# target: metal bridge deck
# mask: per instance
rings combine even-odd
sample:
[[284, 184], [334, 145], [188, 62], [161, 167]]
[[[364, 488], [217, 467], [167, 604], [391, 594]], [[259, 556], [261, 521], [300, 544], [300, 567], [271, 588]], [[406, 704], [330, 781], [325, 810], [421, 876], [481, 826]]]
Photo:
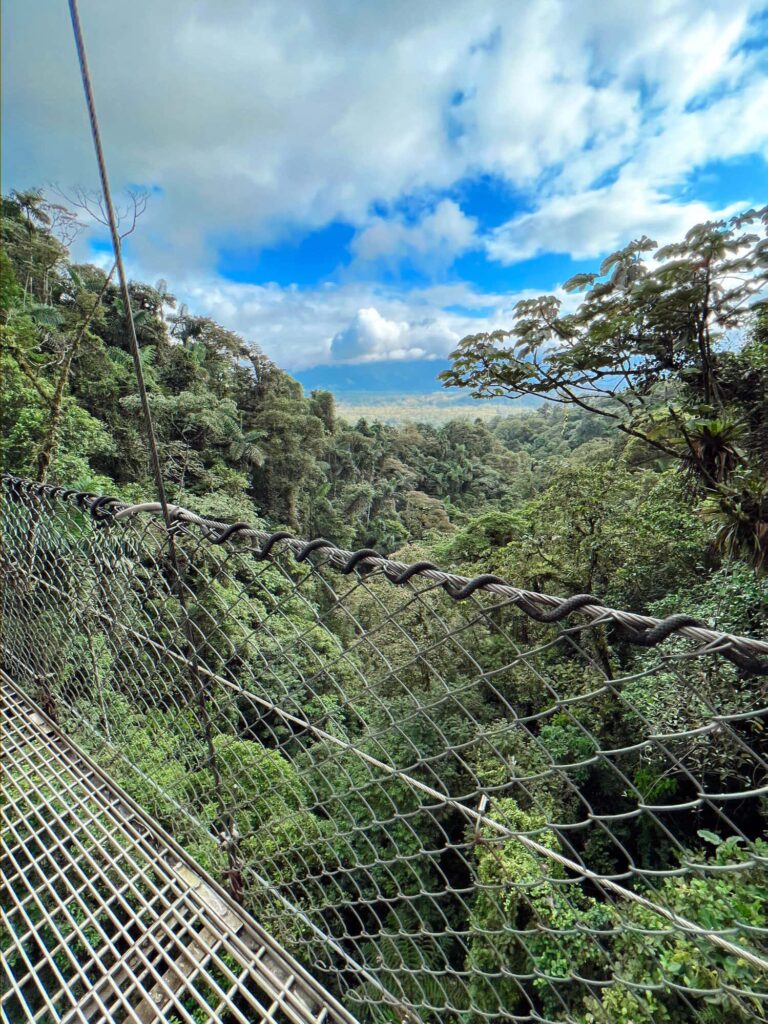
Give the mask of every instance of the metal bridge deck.
[[196, 1024], [206, 1021], [276, 1024], [354, 1024], [354, 1019], [210, 879], [29, 700], [2, 675], [3, 846], [2, 851], [2, 989], [0, 1019], [4, 1022], [151, 1022], [160, 1020]]

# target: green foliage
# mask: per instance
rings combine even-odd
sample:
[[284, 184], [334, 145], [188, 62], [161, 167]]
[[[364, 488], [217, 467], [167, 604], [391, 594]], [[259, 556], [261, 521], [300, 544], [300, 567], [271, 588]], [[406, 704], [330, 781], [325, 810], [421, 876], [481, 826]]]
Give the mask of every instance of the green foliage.
[[[415, 599], [373, 574], [342, 603], [314, 575], [294, 587], [277, 562], [258, 564], [182, 537], [176, 542], [188, 572], [188, 612], [202, 662], [237, 686], [257, 682], [262, 703], [209, 687], [204, 714], [187, 672], [172, 658], [160, 665], [146, 646], [117, 646], [77, 600], [79, 581], [59, 572], [70, 601], [31, 608], [35, 629], [50, 640], [37, 668], [54, 681], [93, 753], [107, 760], [128, 791], [215, 875], [231, 869], [232, 833], [250, 910], [309, 964], [320, 951], [305, 920], [285, 914], [274, 890], [364, 951], [391, 999], [361, 978], [348, 1002], [365, 1021], [404, 1022], [415, 1004], [428, 1024], [471, 1024], [529, 1014], [587, 1024], [684, 1024], [688, 1007], [664, 979], [690, 987], [702, 1021], [748, 1019], [727, 989], [757, 985], [751, 965], [701, 948], [694, 937], [673, 933], [645, 906], [616, 903], [567, 874], [551, 859], [488, 828], [467, 831], [465, 816], [449, 806], [424, 811], [422, 796], [396, 776], [382, 784], [365, 761], [328, 740], [310, 736], [273, 710], [276, 704], [375, 758], [453, 793], [491, 792], [490, 816], [558, 854], [566, 841], [550, 823], [616, 813], [616, 842], [574, 830], [567, 837], [584, 862], [609, 875], [626, 872], [626, 857], [667, 870], [678, 865], [679, 846], [644, 814], [619, 820], [636, 803], [693, 800], [690, 771], [715, 791], [754, 785], [738, 744], [698, 727], [754, 705], [754, 682], [733, 666], [707, 659], [656, 665], [659, 657], [598, 629], [580, 635], [587, 659], [551, 643], [552, 631], [509, 608], [492, 612], [499, 630], [466, 627], [466, 611], [430, 590]], [[762, 276], [766, 244], [735, 221], [695, 229], [682, 244], [659, 252], [644, 238], [570, 283], [588, 291], [577, 312], [564, 317], [552, 296], [520, 303], [513, 331], [464, 340], [446, 380], [480, 396], [558, 398], [563, 404], [487, 421], [392, 425], [341, 420], [327, 391], [305, 396], [297, 382], [237, 335], [176, 305], [165, 283], [131, 282], [149, 395], [170, 499], [219, 520], [243, 520], [442, 563], [465, 575], [492, 571], [530, 590], [596, 594], [609, 604], [659, 615], [686, 611], [725, 631], [767, 636], [768, 580], [759, 574], [765, 545], [766, 309], [749, 295]], [[52, 228], [59, 214], [36, 192], [3, 200], [5, 250], [0, 255], [4, 393], [2, 456], [6, 469], [34, 477], [47, 457], [50, 480], [143, 501], [153, 488], [118, 291], [99, 268], [71, 264]], [[677, 837], [695, 862], [739, 869], [662, 878], [656, 898], [702, 926], [730, 933], [737, 908], [737, 942], [752, 949], [764, 876], [735, 840], [721, 841], [710, 819], [679, 816]], [[130, 581], [118, 610], [122, 624], [141, 632], [149, 614], [158, 639], [177, 638], [182, 609], [152, 567], [119, 555], [114, 569]], [[743, 347], [730, 351], [718, 334], [721, 326], [745, 331]], [[541, 642], [534, 667], [510, 659], [510, 643], [532, 651]], [[667, 757], [636, 739], [650, 732], [666, 737]], [[739, 719], [741, 736], [761, 740], [757, 719]], [[121, 684], [125, 677], [147, 681], [140, 701]], [[763, 852], [758, 816], [741, 826]], [[439, 852], [463, 841], [468, 865]], [[604, 979], [589, 996], [573, 976]], [[628, 678], [609, 696], [603, 683], [621, 674]], [[608, 750], [626, 750], [615, 768], [594, 737]], [[687, 642], [671, 638], [663, 649], [674, 656]], [[469, 689], [480, 662], [488, 678]], [[531, 977], [524, 995], [512, 972]], [[84, 524], [74, 513], [73, 547]], [[557, 709], [545, 679], [557, 680]], [[461, 643], [445, 642], [458, 625]]]
[[[490, 834], [477, 847], [477, 873], [483, 887], [477, 897], [471, 919], [475, 932], [467, 965], [489, 974], [501, 964], [536, 973], [544, 1014], [556, 1017], [566, 1003], [573, 1019], [582, 1024], [655, 1024], [687, 1024], [691, 998], [700, 1020], [766, 1020], [761, 1000], [739, 1000], [727, 988], [760, 991], [760, 970], [744, 959], [708, 948], [705, 958], [697, 938], [670, 931], [664, 918], [638, 902], [614, 906], [584, 895], [578, 885], [555, 884], [562, 875], [548, 860], [515, 841], [501, 842]], [[651, 899], [703, 928], [716, 931], [732, 927], [735, 916], [739, 923], [733, 942], [764, 956], [756, 935], [763, 924], [765, 868], [752, 867], [709, 875], [665, 878], [659, 891], [650, 891]], [[473, 983], [473, 1003], [486, 1013], [525, 1011], [520, 991], [513, 982], [492, 983], [480, 975]], [[500, 801], [493, 815], [517, 831], [532, 835], [543, 846], [558, 850], [558, 843], [540, 815], [523, 813], [512, 801]], [[714, 854], [699, 850], [691, 859], [723, 868], [750, 860], [737, 836], [723, 842], [719, 836], [703, 829], [698, 835], [714, 848]], [[615, 978], [595, 995], [584, 995], [584, 989], [567, 983], [574, 976]], [[686, 999], [665, 984], [668, 980], [701, 993]], [[768, 844], [758, 840], [756, 854], [768, 850]], [[593, 929], [603, 937], [597, 942], [585, 929]]]
[[[527, 463], [480, 423], [450, 422], [439, 428], [410, 424], [400, 428], [362, 421], [353, 426], [337, 418], [333, 396], [321, 390], [305, 397], [299, 384], [243, 339], [210, 320], [176, 307], [165, 283], [129, 283], [163, 470], [173, 500], [223, 518], [261, 519], [306, 533], [332, 535], [339, 543], [396, 549], [407, 539], [450, 529], [449, 510], [472, 509], [500, 499]], [[52, 207], [39, 192], [3, 199], [5, 249], [0, 272], [5, 390], [3, 460], [8, 470], [36, 477], [44, 463], [51, 479], [69, 484], [107, 478], [114, 482], [110, 489], [152, 490], [141, 412], [123, 326], [123, 308], [118, 289], [98, 268], [68, 263], [66, 247], [51, 233], [66, 212]]]
[[[768, 553], [768, 499], [765, 487], [766, 461], [765, 430], [768, 381], [763, 355], [766, 307], [768, 207], [692, 228], [680, 243], [660, 248], [646, 236], [606, 258], [596, 273], [578, 275], [566, 283], [566, 290], [587, 292], [576, 312], [561, 316], [559, 300], [551, 295], [520, 301], [515, 308], [515, 324], [511, 329], [466, 337], [453, 354], [453, 367], [441, 375], [447, 386], [469, 388], [475, 397], [539, 397], [577, 407], [607, 421], [621, 434], [641, 441], [647, 450], [674, 462], [688, 475], [691, 487], [707, 496], [710, 512], [721, 524], [715, 540], [722, 551], [734, 551], [761, 569]], [[728, 344], [726, 332], [752, 333], [754, 341], [733, 352]]]

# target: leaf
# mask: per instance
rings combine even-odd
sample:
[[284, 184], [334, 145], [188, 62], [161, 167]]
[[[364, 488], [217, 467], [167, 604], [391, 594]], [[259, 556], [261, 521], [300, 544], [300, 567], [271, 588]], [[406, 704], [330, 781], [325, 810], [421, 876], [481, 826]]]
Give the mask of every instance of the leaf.
[[596, 280], [598, 275], [593, 273], [580, 273], [575, 275], [566, 281], [563, 286], [565, 291], [570, 292], [581, 290], [592, 284]]
[[722, 838], [711, 831], [705, 829], [701, 829], [696, 832], [701, 838], [715, 846], [719, 846], [722, 842]]
[[39, 326], [53, 328], [59, 327], [63, 321], [62, 315], [53, 307], [41, 304], [33, 306], [30, 310], [31, 316]]
[[600, 276], [605, 275], [615, 264], [619, 262], [624, 254], [622, 249], [614, 252], [604, 259], [600, 266], [599, 272]]

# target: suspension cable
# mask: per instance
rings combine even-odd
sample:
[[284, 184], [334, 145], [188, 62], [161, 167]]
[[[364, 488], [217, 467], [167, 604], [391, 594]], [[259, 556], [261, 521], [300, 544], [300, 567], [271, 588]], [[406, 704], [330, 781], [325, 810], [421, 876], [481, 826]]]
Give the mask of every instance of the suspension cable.
[[200, 674], [195, 649], [195, 643], [172, 525], [172, 518], [167, 499], [152, 416], [141, 361], [139, 345], [122, 254], [122, 248], [106, 165], [79, 13], [77, 0], [68, 0], [76, 47], [105, 208], [117, 267], [130, 347], [158, 498], [167, 530], [168, 551], [177, 595], [182, 613], [184, 633], [189, 668], [208, 751], [209, 764], [215, 781], [215, 788], [221, 823], [226, 836], [225, 843], [229, 865], [228, 878], [232, 895], [239, 903], [242, 899], [239, 860], [232, 816], [226, 809], [213, 741], [213, 732], [208, 709], [208, 685]]
[[[79, 13], [77, 0], [68, 0], [81, 76], [88, 112], [91, 134], [95, 152], [104, 202], [117, 268], [131, 352], [150, 453], [150, 459], [159, 501], [168, 528], [171, 522], [154, 428], [140, 356], [140, 351], [122, 254], [122, 248], [101, 139], [100, 131]], [[173, 547], [171, 535], [169, 547]]]

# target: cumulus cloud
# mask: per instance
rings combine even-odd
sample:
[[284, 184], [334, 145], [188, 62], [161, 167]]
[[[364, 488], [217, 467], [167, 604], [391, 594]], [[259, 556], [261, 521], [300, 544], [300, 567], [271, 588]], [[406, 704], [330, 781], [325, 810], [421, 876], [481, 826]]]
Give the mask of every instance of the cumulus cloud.
[[[333, 293], [256, 287], [240, 292], [215, 274], [221, 248], [242, 246], [254, 251], [338, 220], [357, 228], [352, 247], [356, 271], [374, 281], [380, 265], [407, 261], [431, 272], [480, 244], [493, 260], [508, 264], [548, 250], [591, 257], [643, 231], [669, 238], [714, 211], [684, 191], [687, 174], [711, 160], [768, 151], [768, 87], [758, 46], [747, 45], [765, 0], [646, 0], [644, 4], [521, 0], [393, 0], [385, 4], [323, 4], [305, 0], [134, 0], [130, 5], [81, 0], [82, 16], [113, 186], [140, 183], [158, 190], [130, 245], [136, 274], [184, 283], [195, 307], [270, 343], [271, 353], [293, 367], [332, 356], [332, 341], [347, 329], [360, 359], [372, 350], [436, 352], [464, 328], [434, 301], [346, 285]], [[93, 157], [65, 4], [57, 0], [9, 0], [4, 9], [3, 168], [5, 188], [57, 181], [63, 186], [96, 184]], [[488, 234], [453, 199], [462, 180], [493, 173], [524, 197], [529, 211]], [[358, 318], [370, 309], [403, 332], [386, 343], [371, 340], [376, 331]], [[380, 213], [420, 202], [423, 213], [414, 219]]]
[[528, 289], [508, 295], [481, 293], [461, 284], [412, 289], [403, 295], [394, 289], [362, 283], [305, 289], [224, 282], [211, 278], [190, 281], [174, 290], [179, 299], [201, 314], [211, 316], [260, 346], [278, 365], [294, 370], [329, 362], [361, 362], [379, 359], [445, 358], [463, 336], [511, 323], [513, 304], [535, 293]]
[[356, 258], [363, 262], [383, 261], [389, 263], [406, 260], [415, 265], [429, 267], [448, 265], [459, 255], [479, 244], [476, 219], [465, 215], [457, 203], [449, 199], [444, 199], [431, 211], [424, 214], [414, 222], [408, 224], [402, 216], [373, 218], [369, 223], [353, 240], [351, 248]]
[[333, 361], [350, 363], [370, 361], [435, 358], [446, 355], [461, 337], [450, 326], [443, 317], [431, 317], [412, 323], [384, 318], [375, 307], [359, 309], [350, 323], [332, 338], [330, 350]]
[[365, 361], [391, 358], [422, 357], [425, 353], [421, 350], [415, 351], [404, 346], [404, 341], [408, 331], [408, 323], [385, 319], [373, 306], [359, 310], [350, 324], [334, 336], [331, 342], [331, 354], [337, 361]]
[[[397, 250], [421, 256], [430, 240], [460, 249], [471, 243], [473, 227], [455, 206], [441, 204], [418, 225], [370, 221], [371, 203], [391, 204], [422, 189], [437, 194], [473, 172], [496, 172], [513, 185], [555, 196], [589, 189], [597, 176], [646, 147], [649, 188], [658, 187], [651, 155], [675, 152], [677, 167], [688, 167], [722, 143], [729, 149], [765, 142], [768, 130], [756, 96], [744, 88], [758, 65], [758, 55], [740, 46], [761, 0], [711, 0], [704, 11], [696, 0], [651, 0], [639, 5], [498, 0], [371, 4], [318, 4], [305, 0], [263, 0], [223, 4], [205, 0], [136, 0], [128, 6], [83, 0], [82, 14], [114, 185], [138, 182], [161, 189], [134, 244], [144, 265], [167, 273], [213, 267], [222, 239], [256, 246], [275, 242], [288, 227], [310, 229], [337, 218], [361, 227], [355, 250], [364, 258]], [[4, 129], [9, 135], [3, 154], [6, 187], [50, 180], [83, 185], [94, 180], [93, 161], [65, 6], [57, 0], [6, 4]], [[728, 130], [703, 147], [689, 117], [691, 103], [704, 97], [727, 115]]]

